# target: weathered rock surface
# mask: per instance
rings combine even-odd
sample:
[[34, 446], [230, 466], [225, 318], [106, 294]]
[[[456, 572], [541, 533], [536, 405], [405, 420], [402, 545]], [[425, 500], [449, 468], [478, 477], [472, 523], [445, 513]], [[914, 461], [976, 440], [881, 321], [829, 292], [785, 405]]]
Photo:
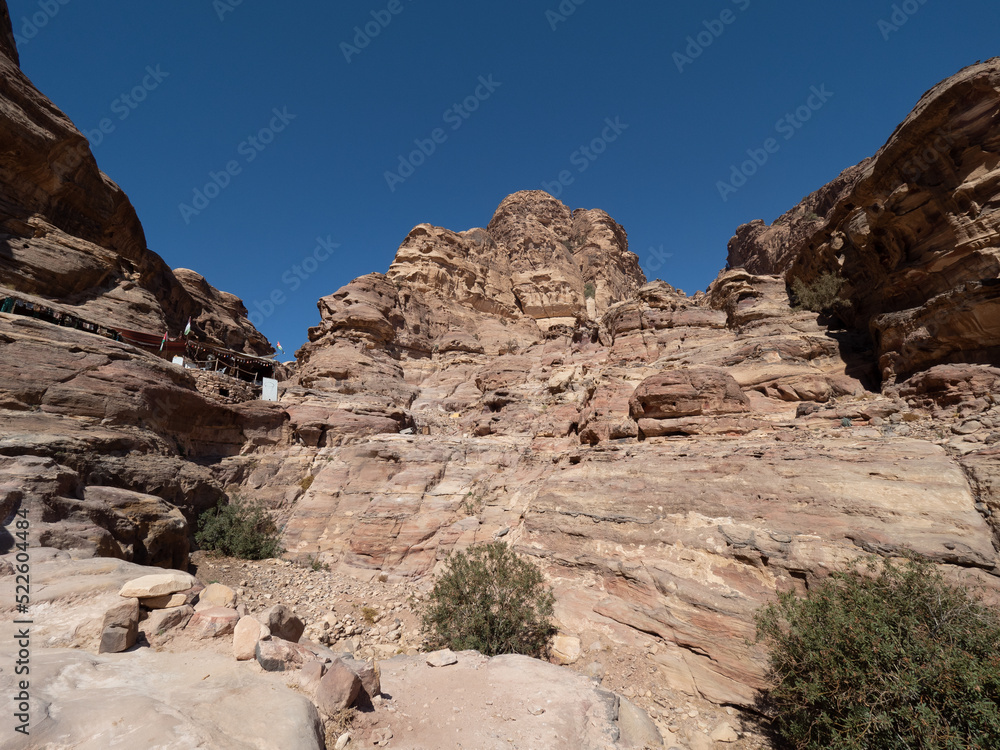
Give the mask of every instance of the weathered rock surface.
[[255, 657], [257, 661], [264, 670], [270, 672], [288, 671], [296, 669], [316, 658], [314, 652], [302, 645], [275, 637], [265, 640], [258, 640], [255, 647]]
[[[639, 747], [624, 737], [619, 721], [619, 697], [595, 685], [590, 679], [550, 664], [517, 655], [501, 656], [489, 659], [474, 652], [461, 652], [456, 664], [445, 669], [434, 669], [422, 664], [422, 657], [397, 657], [381, 663], [384, 690], [393, 697], [397, 711], [415, 718], [405, 723], [393, 722], [394, 743], [415, 750], [434, 750], [445, 747], [499, 748], [514, 746], [546, 748], [552, 750], [608, 750]], [[460, 714], [453, 709], [462, 706]]]
[[166, 573], [150, 574], [130, 581], [121, 588], [119, 595], [125, 597], [133, 597], [142, 599], [172, 594], [190, 589], [197, 584], [197, 580], [189, 574], [178, 571], [174, 571]]
[[194, 639], [204, 639], [217, 638], [234, 633], [235, 628], [240, 619], [240, 615], [235, 610], [224, 607], [213, 606], [196, 612], [184, 628]]
[[85, 319], [147, 332], [181, 331], [189, 317], [200, 337], [213, 343], [254, 354], [271, 353], [271, 347], [247, 320], [247, 310], [237, 298], [210, 287], [201, 276], [189, 271], [174, 272], [147, 246], [143, 230], [129, 199], [97, 166], [87, 141], [69, 119], [38, 91], [20, 70], [5, 2], [0, 4], [0, 139], [6, 146], [0, 157], [0, 297], [6, 296], [2, 287], [71, 305]]
[[257, 619], [265, 626], [274, 637], [295, 643], [299, 641], [305, 629], [305, 624], [287, 605], [277, 604], [256, 615]]
[[250, 616], [243, 616], [239, 620], [234, 630], [233, 653], [236, 659], [242, 661], [253, 660], [256, 656], [258, 642], [270, 638], [270, 631], [255, 618]]
[[185, 627], [188, 622], [194, 614], [193, 608], [189, 605], [183, 605], [165, 609], [161, 609], [150, 612], [147, 618], [140, 623], [140, 630], [147, 634], [147, 639], [153, 636], [160, 636], [173, 629]]
[[334, 716], [340, 711], [352, 705], [357, 697], [361, 689], [361, 681], [357, 674], [340, 660], [334, 660], [327, 668], [319, 683], [315, 698], [319, 710], [327, 716]]
[[758, 224], [740, 228], [730, 246], [730, 264], [760, 273], [783, 273], [811, 284], [823, 273], [835, 273], [846, 281], [840, 295], [852, 305], [842, 315], [849, 323], [871, 332], [882, 378], [893, 383], [936, 364], [959, 362], [996, 363], [1000, 321], [1000, 202], [1000, 138], [996, 126], [996, 112], [1000, 104], [1000, 57], [970, 66], [929, 90], [877, 154], [802, 203], [770, 229]]
[[[412, 424], [412, 434], [374, 433], [316, 442], [308, 489], [298, 498], [285, 526], [286, 547], [301, 560], [313, 555], [349, 575], [427, 580], [448, 551], [502, 536], [541, 564], [556, 584], [558, 624], [566, 633], [598, 632], [615, 643], [636, 644], [651, 635], [664, 646], [653, 659], [669, 684], [692, 695], [730, 704], [750, 704], [764, 674], [762, 656], [742, 643], [752, 632], [752, 612], [778, 590], [800, 590], [868, 553], [895, 555], [910, 549], [937, 561], [955, 578], [980, 581], [991, 591], [1000, 591], [992, 516], [983, 515], [962, 466], [919, 420], [941, 418], [936, 401], [919, 397], [939, 387], [918, 381], [878, 397], [877, 352], [864, 332], [830, 328], [814, 313], [792, 310], [783, 277], [724, 271], [706, 293], [689, 298], [661, 281], [640, 286], [596, 317], [549, 325], [462, 299], [443, 275], [427, 271], [428, 259], [461, 245], [450, 233], [424, 228], [407, 239], [388, 277], [366, 276], [320, 303], [324, 320], [303, 352], [302, 386], [288, 388], [289, 402], [316, 403], [335, 388], [340, 409]], [[985, 370], [956, 386], [957, 401], [981, 412], [992, 375]], [[455, 336], [435, 352], [426, 333], [441, 319], [460, 320], [463, 335], [478, 332], [472, 343]], [[519, 211], [531, 203], [546, 218], [550, 203], [528, 193], [514, 202]], [[319, 372], [329, 356], [348, 364], [332, 379]], [[513, 340], [500, 346], [490, 328], [500, 317]], [[503, 204], [489, 226], [505, 225]], [[293, 448], [284, 460], [303, 455]]]
[[[801, 591], [865, 555], [916, 552], [938, 563], [950, 579], [982, 585], [987, 596], [1000, 600], [1000, 486], [997, 322], [998, 60], [967, 69], [931, 91], [878, 154], [810, 196], [775, 227], [742, 227], [730, 248], [730, 265], [704, 293], [688, 296], [661, 281], [647, 283], [619, 225], [599, 210], [573, 210], [538, 190], [516, 193], [503, 201], [485, 228], [458, 232], [422, 224], [407, 235], [387, 273], [363, 276], [319, 301], [321, 317], [278, 404], [221, 405], [202, 396], [190, 375], [130, 346], [40, 321], [0, 313], [0, 506], [6, 518], [25, 507], [42, 541], [84, 555], [106, 555], [183, 566], [195, 516], [225, 495], [248, 494], [273, 508], [291, 558], [328, 564], [337, 575], [424, 588], [450, 551], [501, 537], [540, 565], [555, 588], [557, 626], [566, 635], [555, 656], [600, 679], [610, 674], [601, 652], [639, 654], [665, 688], [726, 705], [750, 705], [764, 674], [763, 654], [747, 646], [754, 610], [781, 590]], [[0, 283], [136, 326], [180, 326], [190, 313], [204, 337], [249, 351], [261, 351], [239, 302], [214, 290], [196, 272], [170, 270], [148, 250], [128, 199], [96, 168], [79, 132], [20, 75], [0, 27], [0, 133], [12, 147], [0, 160]], [[383, 661], [382, 683], [414, 725], [380, 727], [406, 747], [507, 746], [606, 748], [655, 742], [652, 728], [612, 693], [538, 661], [457, 655], [447, 668], [431, 669], [418, 657]], [[126, 663], [50, 652], [53, 647], [99, 648], [108, 610], [122, 603], [118, 590], [145, 569], [119, 560], [71, 561], [71, 554], [44, 551], [33, 563], [38, 641], [50, 669], [40, 689], [62, 734], [114, 726], [87, 693], [72, 711], [61, 664], [84, 675], [110, 664], [111, 683], [145, 678]], [[248, 610], [190, 613], [191, 580], [132, 596], [165, 597], [146, 632], [180, 643], [209, 625], [236, 628], [241, 648], [267, 670], [296, 670], [325, 652], [300, 640], [306, 624], [283, 605], [258, 615], [274, 638], [237, 621]], [[197, 665], [222, 681], [196, 685], [190, 708], [158, 711], [157, 737], [214, 738], [215, 710], [257, 738], [256, 697], [272, 683], [242, 682], [257, 666], [232, 660], [229, 638], [205, 639], [198, 647], [225, 649], [229, 667]], [[840, 322], [790, 307], [787, 283], [813, 282], [827, 271], [845, 279]], [[278, 703], [299, 724], [268, 727], [271, 746], [312, 747], [316, 718], [301, 702]], [[387, 622], [368, 650], [385, 656], [410, 647]], [[175, 705], [174, 687], [159, 696], [137, 685], [136, 712]], [[338, 616], [335, 639], [353, 652], [361, 622]], [[172, 658], [156, 664], [191, 686], [194, 666]], [[232, 695], [245, 684], [253, 717], [233, 709]], [[369, 699], [377, 698], [377, 670], [358, 677]], [[428, 684], [443, 697], [425, 707]]]
[[138, 625], [140, 612], [139, 599], [128, 599], [107, 611], [103, 619], [101, 637], [98, 653], [119, 653], [125, 651], [135, 645], [138, 634]]

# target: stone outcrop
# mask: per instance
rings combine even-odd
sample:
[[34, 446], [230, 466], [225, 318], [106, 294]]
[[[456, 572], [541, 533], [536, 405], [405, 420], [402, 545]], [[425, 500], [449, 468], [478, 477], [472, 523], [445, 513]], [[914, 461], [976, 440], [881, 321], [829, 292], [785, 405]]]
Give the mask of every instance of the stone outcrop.
[[995, 363], [1000, 322], [1000, 213], [997, 206], [1000, 193], [1000, 141], [995, 124], [1000, 103], [1000, 57], [967, 68], [928, 91], [879, 152], [803, 202], [768, 229], [759, 222], [740, 228], [730, 245], [730, 264], [758, 273], [781, 273], [809, 284], [828, 272], [845, 280], [840, 296], [851, 305], [840, 313], [850, 325], [871, 332], [881, 377], [891, 384], [938, 363]]
[[15, 65], [19, 67], [19, 57], [15, 42], [9, 11], [5, 2], [0, 3], [0, 53], [9, 58]]
[[[271, 353], [271, 347], [247, 320], [247, 312], [239, 299], [210, 287], [201, 276], [189, 271], [173, 272], [146, 244], [144, 232], [133, 207], [119, 187], [99, 169], [86, 140], [70, 120], [39, 92], [21, 71], [12, 45], [0, 42], [0, 140], [6, 145], [0, 157], [0, 297], [7, 291], [35, 295], [71, 306], [80, 317], [102, 324], [150, 332], [181, 331], [189, 317], [200, 340], [255, 354]], [[0, 39], [10, 39], [4, 2]]]
[[[6, 522], [15, 509], [26, 507], [42, 544], [170, 567], [185, 565], [197, 515], [217, 503], [240, 468], [223, 465], [222, 459], [263, 444], [281, 442], [288, 417], [282, 409], [256, 403], [226, 404], [199, 392], [205, 385], [190, 373], [153, 354], [105, 336], [106, 329], [115, 327], [161, 334], [166, 328], [177, 334], [190, 317], [195, 339], [250, 354], [267, 354], [272, 348], [247, 320], [245, 307], [237, 298], [216, 289], [194, 271], [173, 271], [149, 248], [130, 200], [97, 166], [84, 136], [20, 71], [6, 4], [0, 1], [0, 197], [0, 302], [12, 297], [52, 312], [44, 319], [0, 312], [0, 504]], [[88, 323], [87, 330], [63, 325], [69, 315]]]

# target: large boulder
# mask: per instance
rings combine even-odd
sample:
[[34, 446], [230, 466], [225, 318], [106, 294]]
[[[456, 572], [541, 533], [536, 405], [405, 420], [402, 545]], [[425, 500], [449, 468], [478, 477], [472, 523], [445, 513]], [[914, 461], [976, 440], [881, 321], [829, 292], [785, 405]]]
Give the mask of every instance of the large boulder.
[[125, 651], [135, 645], [137, 639], [140, 610], [138, 599], [128, 599], [108, 610], [104, 617], [98, 653], [117, 653]]
[[361, 689], [361, 680], [355, 672], [340, 660], [335, 660], [328, 666], [324, 675], [320, 680], [315, 699], [316, 704], [320, 711], [328, 716], [334, 716], [340, 711], [352, 705], [357, 697]]
[[233, 609], [222, 607], [211, 607], [200, 611], [196, 611], [184, 629], [195, 639], [212, 639], [233, 633], [240, 618], [239, 614]]
[[305, 624], [290, 608], [282, 604], [277, 604], [256, 615], [257, 619], [265, 626], [274, 637], [294, 643], [298, 642], [305, 630]]
[[683, 417], [743, 414], [750, 410], [749, 401], [734, 378], [723, 370], [714, 368], [686, 368], [662, 372], [646, 379], [636, 389], [629, 402], [631, 416], [637, 421], [645, 419], [671, 419]]

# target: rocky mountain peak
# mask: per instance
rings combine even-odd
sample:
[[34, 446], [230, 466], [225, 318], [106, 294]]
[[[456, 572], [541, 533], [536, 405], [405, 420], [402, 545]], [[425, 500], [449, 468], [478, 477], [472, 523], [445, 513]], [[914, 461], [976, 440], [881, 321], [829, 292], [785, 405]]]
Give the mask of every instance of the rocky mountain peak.
[[452, 300], [483, 313], [512, 317], [527, 316], [544, 331], [556, 325], [573, 325], [579, 319], [596, 319], [611, 305], [629, 298], [646, 282], [636, 256], [628, 250], [627, 236], [623, 228], [602, 210], [573, 210], [543, 191], [521, 191], [504, 198], [486, 227], [457, 232], [422, 224], [412, 230], [401, 246], [386, 276], [419, 292]]

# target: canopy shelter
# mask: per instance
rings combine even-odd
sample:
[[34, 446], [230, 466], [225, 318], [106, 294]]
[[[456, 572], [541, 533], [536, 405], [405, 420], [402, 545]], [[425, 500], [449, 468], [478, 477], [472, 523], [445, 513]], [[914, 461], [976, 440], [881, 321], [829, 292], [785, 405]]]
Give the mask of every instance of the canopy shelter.
[[263, 378], [274, 378], [275, 363], [273, 359], [258, 357], [196, 341], [184, 336], [172, 337], [167, 334], [159, 334], [97, 324], [78, 317], [71, 308], [41, 298], [0, 287], [0, 312], [28, 316], [53, 324], [83, 330], [140, 348], [167, 359], [181, 356], [197, 369], [212, 371], [259, 385]]
[[166, 355], [172, 356], [186, 353], [186, 341], [181, 338], [171, 338], [167, 336], [124, 329], [115, 329], [119, 335], [121, 341], [140, 348], [151, 349]]
[[187, 340], [185, 351], [185, 357], [199, 369], [214, 371], [260, 385], [263, 378], [274, 378], [276, 362], [272, 359], [253, 356], [203, 343]]

